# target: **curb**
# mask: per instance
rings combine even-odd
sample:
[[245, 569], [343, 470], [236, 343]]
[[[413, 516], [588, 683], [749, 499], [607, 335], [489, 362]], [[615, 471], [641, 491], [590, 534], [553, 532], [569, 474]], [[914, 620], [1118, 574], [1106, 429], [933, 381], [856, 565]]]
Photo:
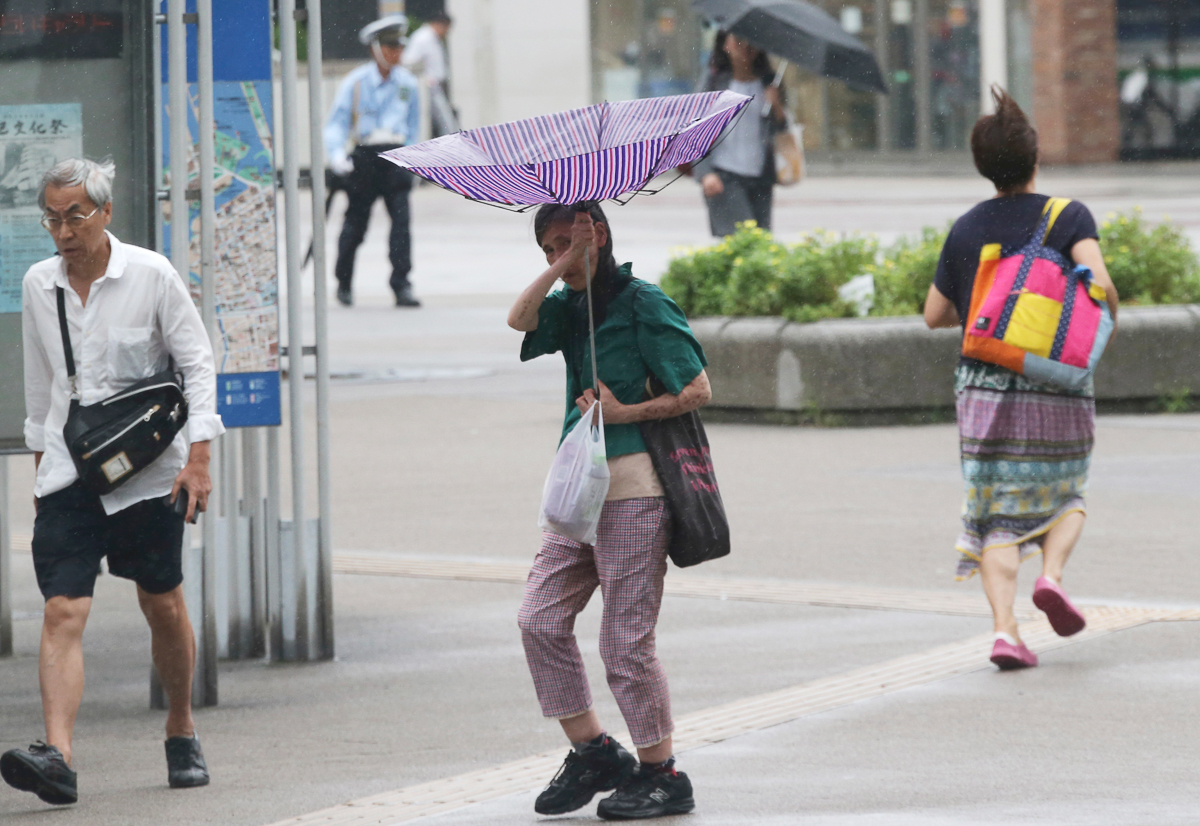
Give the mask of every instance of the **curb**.
[[[835, 421], [944, 421], [954, 405], [953, 372], [958, 359], [961, 333], [954, 329], [929, 331], [919, 316], [827, 320], [799, 325], [775, 317], [713, 317], [694, 319], [692, 329], [705, 350], [713, 396], [709, 408], [713, 419], [796, 423], [821, 420], [833, 413]], [[1167, 409], [1200, 397], [1200, 304], [1121, 308], [1118, 331], [1098, 368], [1095, 383], [1097, 404], [1103, 408], [1136, 410]]]

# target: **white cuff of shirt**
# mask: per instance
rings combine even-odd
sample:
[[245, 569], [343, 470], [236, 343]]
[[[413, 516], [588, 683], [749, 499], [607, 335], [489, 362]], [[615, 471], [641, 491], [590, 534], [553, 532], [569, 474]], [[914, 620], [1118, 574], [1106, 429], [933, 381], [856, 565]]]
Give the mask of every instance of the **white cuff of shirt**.
[[24, 426], [24, 435], [27, 448], [32, 451], [37, 452], [45, 452], [45, 431], [43, 425], [36, 424], [26, 419]]
[[190, 414], [188, 420], [188, 438], [191, 443], [206, 441], [210, 441], [226, 431], [219, 414], [214, 413]]

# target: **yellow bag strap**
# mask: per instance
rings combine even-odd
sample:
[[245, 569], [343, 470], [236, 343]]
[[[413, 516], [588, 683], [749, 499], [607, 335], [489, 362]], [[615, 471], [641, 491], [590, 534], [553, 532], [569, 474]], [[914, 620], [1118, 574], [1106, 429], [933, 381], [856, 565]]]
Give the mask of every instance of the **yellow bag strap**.
[[1044, 244], [1057, 219], [1066, 207], [1071, 203], [1071, 199], [1056, 197], [1051, 197], [1047, 202], [1043, 210], [1043, 216], [1049, 211], [1050, 217], [1042, 242]]

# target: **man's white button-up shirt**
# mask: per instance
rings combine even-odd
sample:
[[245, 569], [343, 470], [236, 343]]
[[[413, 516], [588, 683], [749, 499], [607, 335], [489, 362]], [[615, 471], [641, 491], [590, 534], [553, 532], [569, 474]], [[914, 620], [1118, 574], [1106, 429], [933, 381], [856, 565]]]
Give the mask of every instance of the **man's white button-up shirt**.
[[27, 448], [43, 453], [34, 491], [39, 498], [71, 486], [79, 477], [62, 435], [70, 404], [70, 389], [58, 318], [56, 288], [64, 288], [68, 324], [82, 405], [92, 405], [166, 368], [170, 356], [184, 377], [184, 390], [189, 404], [188, 425], [156, 461], [111, 493], [100, 498], [109, 515], [144, 500], [169, 494], [175, 478], [186, 463], [189, 442], [209, 441], [225, 431], [216, 409], [216, 378], [213, 351], [201, 319], [180, 276], [162, 254], [123, 243], [107, 232], [111, 252], [106, 273], [91, 285], [86, 306], [68, 282], [65, 261], [57, 256], [32, 265], [23, 281], [23, 334], [26, 414], [24, 430]]

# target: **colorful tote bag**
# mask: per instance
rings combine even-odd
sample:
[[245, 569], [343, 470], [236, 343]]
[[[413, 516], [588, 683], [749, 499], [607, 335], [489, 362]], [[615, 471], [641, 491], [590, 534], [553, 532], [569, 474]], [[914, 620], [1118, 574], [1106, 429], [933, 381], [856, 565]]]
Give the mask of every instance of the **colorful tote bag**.
[[974, 283], [962, 349], [963, 356], [1009, 368], [1033, 381], [1075, 390], [1082, 389], [1093, 373], [1115, 326], [1105, 298], [1105, 290], [1094, 281], [1090, 268], [1078, 266], [1056, 250], [1043, 245], [1055, 221], [1071, 201], [1061, 198], [1050, 198], [1033, 235], [1023, 247], [1006, 255], [999, 244], [984, 245]]

